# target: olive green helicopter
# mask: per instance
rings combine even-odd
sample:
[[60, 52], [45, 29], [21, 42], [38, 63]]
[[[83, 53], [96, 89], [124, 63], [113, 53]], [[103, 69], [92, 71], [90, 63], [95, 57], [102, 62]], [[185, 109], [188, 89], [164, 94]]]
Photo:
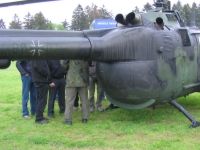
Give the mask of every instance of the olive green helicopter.
[[[176, 102], [177, 98], [200, 90], [200, 29], [194, 28], [186, 27], [178, 12], [170, 10], [170, 2], [165, 0], [157, 0], [155, 3], [155, 9], [151, 11], [135, 14], [136, 24], [122, 26], [110, 29], [89, 30], [79, 31], [53, 31], [19, 30], [0, 30], [0, 68], [7, 68], [10, 64], [10, 60], [25, 59], [77, 59], [97, 61], [97, 75], [108, 98], [112, 103], [120, 107], [128, 109], [140, 109], [156, 105], [162, 103], [169, 103], [174, 106], [184, 114], [192, 123], [191, 127], [198, 127], [200, 123], [194, 119], [192, 115], [187, 112], [180, 104]], [[164, 22], [163, 30], [159, 30], [155, 29], [155, 21], [158, 17], [162, 18]], [[10, 3], [0, 4], [3, 7], [19, 4], [27, 4], [34, 1], [27, 0]], [[36, 0], [34, 2], [40, 2]]]

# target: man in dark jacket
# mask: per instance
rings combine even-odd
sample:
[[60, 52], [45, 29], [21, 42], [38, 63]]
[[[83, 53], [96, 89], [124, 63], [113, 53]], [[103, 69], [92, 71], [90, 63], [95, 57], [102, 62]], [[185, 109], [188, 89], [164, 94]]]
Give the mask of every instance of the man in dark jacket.
[[29, 111], [27, 105], [28, 105], [29, 95], [30, 93], [30, 105], [31, 109], [30, 110], [32, 115], [35, 115], [36, 96], [36, 93], [35, 88], [32, 81], [31, 72], [31, 68], [30, 61], [26, 60], [19, 60], [16, 62], [16, 66], [19, 72], [20, 72], [22, 83], [22, 116], [27, 119], [28, 117], [29, 119]]
[[47, 97], [49, 86], [53, 86], [53, 84], [51, 82], [51, 75], [48, 63], [46, 60], [34, 60], [31, 62], [32, 74], [33, 82], [34, 82], [36, 89], [37, 96], [36, 101], [36, 117], [35, 122], [41, 124], [48, 123], [48, 119], [46, 119], [43, 115], [44, 110], [47, 103]]
[[54, 85], [49, 87], [49, 93], [48, 110], [48, 115], [49, 117], [53, 117], [54, 113], [54, 104], [56, 96], [57, 93], [58, 95], [58, 102], [60, 110], [60, 113], [64, 113], [65, 109], [65, 78], [64, 78], [66, 73], [66, 69], [62, 66], [61, 65], [59, 60], [49, 60], [48, 62], [51, 74], [51, 78], [52, 82]]

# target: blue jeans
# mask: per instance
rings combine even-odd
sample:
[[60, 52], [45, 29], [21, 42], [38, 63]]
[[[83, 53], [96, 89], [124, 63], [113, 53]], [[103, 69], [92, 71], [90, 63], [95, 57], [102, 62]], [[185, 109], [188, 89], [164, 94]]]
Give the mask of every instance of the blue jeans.
[[23, 75], [22, 77], [21, 75], [22, 83], [22, 114], [23, 116], [28, 115], [29, 115], [28, 104], [29, 97], [30, 95], [30, 100], [31, 114], [34, 115], [35, 115], [36, 103], [36, 93], [35, 88], [33, 84], [32, 79], [30, 76], [27, 76]]

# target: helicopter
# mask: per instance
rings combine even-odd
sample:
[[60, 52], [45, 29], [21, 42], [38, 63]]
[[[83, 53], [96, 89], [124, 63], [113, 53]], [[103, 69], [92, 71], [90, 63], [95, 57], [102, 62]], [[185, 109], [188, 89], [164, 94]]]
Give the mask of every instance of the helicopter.
[[[112, 103], [120, 107], [128, 109], [141, 109], [162, 103], [169, 103], [182, 112], [191, 122], [191, 127], [198, 127], [200, 123], [176, 101], [177, 98], [200, 90], [200, 30], [192, 28], [186, 27], [178, 12], [170, 10], [170, 2], [165, 0], [157, 0], [155, 3], [156, 9], [152, 11], [144, 13], [140, 13], [134, 14], [137, 20], [137, 24], [130, 26], [123, 26], [110, 29], [89, 30], [79, 31], [61, 31], [7, 30], [0, 30], [0, 67], [5, 68], [9, 66], [11, 60], [24, 59], [77, 59], [97, 61], [97, 75], [108, 98]], [[154, 23], [157, 17], [162, 17], [165, 25], [163, 30], [155, 30]]]

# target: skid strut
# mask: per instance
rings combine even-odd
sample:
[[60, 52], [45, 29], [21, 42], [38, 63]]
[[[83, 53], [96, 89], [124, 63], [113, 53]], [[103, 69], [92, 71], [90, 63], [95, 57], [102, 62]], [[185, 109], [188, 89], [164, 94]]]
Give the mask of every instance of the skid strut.
[[200, 126], [200, 122], [196, 121], [193, 117], [183, 106], [176, 102], [176, 100], [173, 100], [169, 102], [170, 104], [176, 108], [186, 116], [184, 117], [187, 117], [191, 122], [192, 123], [190, 127], [194, 128]]

